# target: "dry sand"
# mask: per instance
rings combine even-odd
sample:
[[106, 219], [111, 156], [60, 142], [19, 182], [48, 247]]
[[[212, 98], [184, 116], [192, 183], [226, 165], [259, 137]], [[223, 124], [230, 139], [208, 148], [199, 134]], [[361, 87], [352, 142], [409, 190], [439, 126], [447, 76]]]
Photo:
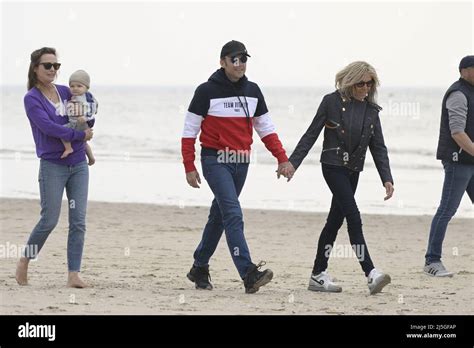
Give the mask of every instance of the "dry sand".
[[[369, 296], [366, 280], [356, 259], [347, 257], [331, 258], [328, 271], [344, 289], [340, 294], [315, 293], [307, 290], [308, 283], [320, 231], [325, 221], [325, 214], [282, 211], [247, 210], [244, 214], [247, 237], [254, 263], [264, 259], [275, 274], [274, 280], [254, 295], [245, 294], [242, 283], [234, 266], [223, 237], [211, 262], [211, 273], [214, 291], [197, 291], [185, 276], [192, 263], [193, 251], [199, 241], [208, 213], [208, 208], [89, 202], [85, 251], [83, 259], [82, 278], [93, 287], [85, 289], [71, 289], [66, 287], [67, 206], [64, 201], [60, 222], [49, 238], [37, 261], [30, 263], [29, 286], [19, 287], [14, 277], [17, 258], [12, 247], [24, 245], [39, 216], [40, 207], [37, 200], [4, 199], [0, 200], [1, 224], [1, 242], [7, 257], [2, 259], [0, 268], [1, 314], [466, 314], [473, 314], [474, 246], [474, 220], [453, 218], [445, 240], [443, 260], [448, 268], [457, 274], [452, 278], [440, 279], [428, 277], [421, 272], [431, 216], [399, 216], [363, 215], [364, 231], [371, 255], [377, 268], [391, 274], [392, 282], [383, 292], [374, 296]], [[346, 227], [342, 226], [336, 243], [342, 246], [349, 245]]]

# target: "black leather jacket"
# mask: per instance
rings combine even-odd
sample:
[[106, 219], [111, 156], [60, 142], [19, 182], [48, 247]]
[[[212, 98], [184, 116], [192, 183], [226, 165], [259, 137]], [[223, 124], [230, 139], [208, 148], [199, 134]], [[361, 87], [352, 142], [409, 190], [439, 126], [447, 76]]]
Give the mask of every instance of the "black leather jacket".
[[352, 153], [349, 153], [344, 139], [347, 139], [345, 132], [351, 131], [344, 118], [348, 114], [352, 105], [352, 101], [344, 98], [336, 91], [324, 97], [312, 122], [305, 134], [302, 137], [289, 159], [296, 170], [298, 168], [316, 141], [323, 127], [325, 126], [323, 146], [320, 161], [327, 164], [344, 166], [354, 171], [362, 172], [368, 147], [369, 147], [382, 182], [382, 183], [389, 182], [393, 183], [387, 150], [384, 141], [379, 115], [381, 109], [378, 105], [368, 102], [367, 104], [362, 132], [359, 144]]

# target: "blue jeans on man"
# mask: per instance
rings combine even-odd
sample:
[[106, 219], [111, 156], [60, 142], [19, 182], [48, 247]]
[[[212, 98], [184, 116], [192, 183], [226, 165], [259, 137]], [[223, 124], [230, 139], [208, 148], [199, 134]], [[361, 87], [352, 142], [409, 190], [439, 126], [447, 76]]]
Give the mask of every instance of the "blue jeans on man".
[[211, 257], [215, 251], [224, 229], [228, 246], [234, 263], [242, 279], [244, 278], [250, 265], [252, 265], [249, 249], [246, 242], [244, 234], [244, 226], [242, 210], [238, 198], [245, 182], [248, 170], [249, 163], [228, 163], [220, 162], [217, 156], [202, 156], [201, 160], [203, 175], [207, 182], [215, 197], [212, 203], [208, 220], [203, 232], [202, 239], [194, 254], [194, 266], [200, 267], [207, 266]]
[[432, 221], [429, 238], [427, 251], [425, 257], [427, 265], [441, 260], [442, 250], [442, 245], [446, 232], [448, 224], [451, 219], [455, 214], [466, 191], [474, 204], [474, 165], [468, 164], [455, 163], [447, 161], [441, 161], [444, 167], [445, 175], [441, 201], [437, 211]]

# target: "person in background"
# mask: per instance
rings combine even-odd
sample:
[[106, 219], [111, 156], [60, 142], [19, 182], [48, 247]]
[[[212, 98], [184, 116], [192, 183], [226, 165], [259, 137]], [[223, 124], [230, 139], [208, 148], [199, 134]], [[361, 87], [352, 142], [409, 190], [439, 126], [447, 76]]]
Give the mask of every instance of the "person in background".
[[437, 159], [442, 161], [445, 174], [440, 205], [432, 221], [428, 241], [428, 245], [425, 258], [424, 274], [435, 277], [452, 277], [454, 273], [447, 270], [441, 260], [443, 242], [449, 222], [455, 214], [459, 206], [464, 193], [468, 193], [472, 203], [474, 203], [474, 80], [474, 55], [469, 55], [461, 59], [459, 66], [460, 78], [449, 87], [444, 96], [442, 104], [440, 130], [437, 151]]

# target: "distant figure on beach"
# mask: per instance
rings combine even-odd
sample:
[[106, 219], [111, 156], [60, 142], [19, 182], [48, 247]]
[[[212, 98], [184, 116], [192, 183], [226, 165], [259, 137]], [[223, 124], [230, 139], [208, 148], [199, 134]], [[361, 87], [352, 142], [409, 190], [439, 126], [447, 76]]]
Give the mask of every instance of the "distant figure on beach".
[[[88, 128], [83, 131], [69, 128], [64, 126], [68, 121], [65, 111], [65, 104], [72, 96], [68, 87], [54, 84], [59, 69], [61, 65], [58, 61], [55, 48], [44, 47], [32, 52], [28, 75], [28, 91], [24, 98], [24, 107], [30, 123], [36, 147], [36, 152], [40, 160], [38, 180], [41, 204], [41, 218], [31, 233], [22, 256], [18, 262], [16, 272], [16, 280], [21, 285], [28, 285], [28, 266], [31, 259], [35, 259], [52, 231], [58, 223], [64, 189], [68, 198], [69, 216], [69, 229], [67, 251], [68, 277], [67, 286], [78, 288], [86, 287], [85, 283], [79, 278], [86, 228], [86, 214], [88, 190], [89, 170], [85, 154], [85, 142], [91, 139], [93, 135], [92, 129]], [[61, 158], [64, 151], [62, 140], [70, 142], [74, 151], [65, 158]], [[94, 125], [94, 120], [90, 120], [90, 126]]]
[[182, 143], [182, 155], [188, 184], [197, 189], [202, 181], [194, 165], [195, 157], [195, 141], [200, 131], [202, 173], [214, 195], [207, 223], [203, 232], [202, 239], [194, 253], [194, 263], [187, 277], [194, 283], [196, 288], [209, 290], [213, 288], [209, 271], [209, 260], [215, 251], [224, 230], [231, 255], [240, 276], [244, 283], [246, 293], [255, 293], [262, 286], [271, 281], [273, 274], [271, 270], [259, 270], [265, 263], [261, 262], [257, 265], [252, 262], [244, 234], [243, 214], [238, 197], [244, 185], [249, 167], [253, 128], [255, 129], [268, 150], [278, 159], [279, 169], [285, 168], [289, 163], [284, 149], [276, 133], [262, 93], [257, 84], [249, 81], [245, 75], [249, 55], [244, 45], [237, 41], [230, 41], [222, 47], [220, 58], [221, 68], [212, 74], [208, 80], [197, 88], [186, 115]]
[[309, 290], [327, 292], [341, 292], [342, 288], [333, 281], [327, 272], [328, 260], [338, 232], [345, 218], [347, 222], [350, 241], [367, 279], [370, 294], [379, 293], [391, 280], [390, 276], [377, 270], [372, 261], [363, 234], [361, 216], [355, 199], [355, 195], [360, 173], [363, 169], [367, 148], [370, 148], [375, 164], [386, 192], [385, 201], [392, 197], [394, 190], [388, 155], [384, 140], [379, 114], [380, 108], [376, 103], [376, 95], [379, 82], [375, 69], [369, 63], [358, 61], [348, 65], [336, 75], [336, 92], [325, 95], [310, 126], [300, 140], [289, 159], [290, 165], [278, 172], [290, 180], [316, 141], [322, 129], [325, 128], [323, 146], [320, 161], [324, 178], [333, 195], [331, 206], [326, 224], [321, 233], [317, 249], [317, 253], [309, 283]]
[[[90, 85], [90, 76], [85, 70], [78, 70], [70, 76], [69, 85], [72, 96], [66, 106], [67, 114], [69, 121], [65, 126], [66, 127], [77, 130], [84, 130], [90, 127], [90, 122], [94, 119], [97, 112], [98, 102], [89, 91]], [[65, 150], [60, 158], [64, 158], [74, 152], [70, 142], [62, 140]], [[90, 146], [86, 141], [86, 155], [90, 166], [96, 162]]]
[[442, 103], [440, 131], [436, 158], [442, 161], [445, 174], [440, 204], [435, 215], [432, 220], [425, 259], [424, 273], [436, 277], [452, 277], [454, 273], [447, 270], [441, 261], [442, 251], [442, 245], [449, 222], [456, 212], [466, 191], [474, 204], [474, 77], [474, 54], [463, 58], [459, 65], [460, 78], [449, 87], [444, 96]]

